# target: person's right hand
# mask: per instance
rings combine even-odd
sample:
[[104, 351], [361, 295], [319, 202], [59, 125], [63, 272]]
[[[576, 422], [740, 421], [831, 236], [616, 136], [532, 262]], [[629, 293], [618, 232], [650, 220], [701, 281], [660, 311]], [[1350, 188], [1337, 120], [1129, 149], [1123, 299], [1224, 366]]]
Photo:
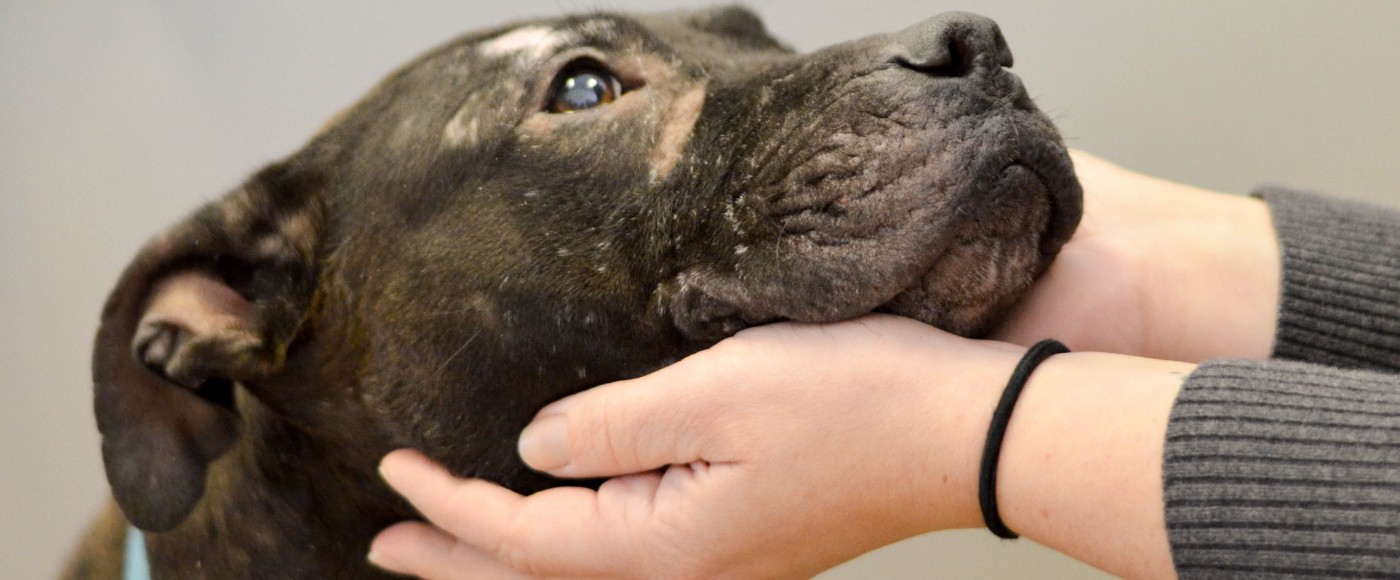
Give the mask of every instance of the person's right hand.
[[1262, 200], [1212, 192], [1136, 173], [1080, 151], [1070, 152], [1084, 190], [1085, 212], [1079, 229], [1044, 275], [991, 338], [1026, 345], [1047, 337], [1058, 338], [1077, 351], [1111, 352], [1159, 359], [1198, 362], [1207, 358], [1228, 357], [1262, 358], [1270, 354], [1279, 304], [1280, 256], [1270, 212]]

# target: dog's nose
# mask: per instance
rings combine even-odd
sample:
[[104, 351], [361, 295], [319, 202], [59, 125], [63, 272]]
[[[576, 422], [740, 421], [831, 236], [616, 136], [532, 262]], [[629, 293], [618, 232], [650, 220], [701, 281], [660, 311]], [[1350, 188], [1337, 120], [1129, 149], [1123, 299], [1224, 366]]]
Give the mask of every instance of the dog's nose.
[[1013, 61], [1011, 52], [996, 23], [988, 18], [974, 14], [959, 12], [949, 12], [930, 18], [894, 34], [889, 49], [891, 63], [932, 75], [947, 77], [963, 77], [978, 69], [992, 69], [1011, 66]]

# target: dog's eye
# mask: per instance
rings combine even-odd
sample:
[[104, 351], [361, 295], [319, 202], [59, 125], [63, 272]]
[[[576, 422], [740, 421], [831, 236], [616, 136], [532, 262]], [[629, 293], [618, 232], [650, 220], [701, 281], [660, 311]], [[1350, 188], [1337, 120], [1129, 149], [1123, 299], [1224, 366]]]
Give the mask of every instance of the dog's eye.
[[612, 102], [622, 93], [621, 83], [616, 77], [597, 63], [587, 61], [568, 66], [555, 78], [549, 101], [548, 110], [553, 113], [566, 113], [588, 109]]

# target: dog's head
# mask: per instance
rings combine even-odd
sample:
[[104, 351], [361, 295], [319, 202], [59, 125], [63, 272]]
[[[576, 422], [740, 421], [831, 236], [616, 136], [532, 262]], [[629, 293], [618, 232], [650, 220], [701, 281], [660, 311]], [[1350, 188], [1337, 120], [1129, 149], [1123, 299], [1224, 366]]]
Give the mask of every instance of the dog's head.
[[513, 440], [537, 408], [554, 399], [592, 385], [648, 372], [747, 326], [779, 320], [834, 321], [877, 310], [904, 315], [966, 335], [986, 332], [1046, 266], [1079, 222], [1080, 191], [1058, 134], [1009, 71], [1012, 56], [993, 22], [967, 14], [945, 14], [900, 31], [797, 56], [767, 35], [755, 16], [739, 8], [639, 18], [602, 14], [532, 22], [459, 38], [402, 67], [299, 151], [155, 239], [127, 269], [105, 308], [95, 351], [96, 406], [109, 478], [126, 515], [144, 529], [167, 529], [179, 523], [203, 494], [206, 466], [240, 439], [269, 437], [258, 418], [275, 417], [337, 459], [368, 474], [379, 454], [395, 446], [417, 446], [457, 471], [529, 489], [547, 484], [515, 459]]

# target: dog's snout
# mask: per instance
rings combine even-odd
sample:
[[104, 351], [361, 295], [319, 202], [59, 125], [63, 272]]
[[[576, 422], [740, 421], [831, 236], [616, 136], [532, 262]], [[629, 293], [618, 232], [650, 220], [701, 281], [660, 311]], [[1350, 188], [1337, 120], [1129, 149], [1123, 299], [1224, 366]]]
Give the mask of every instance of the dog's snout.
[[996, 23], [988, 18], [969, 13], [951, 12], [930, 18], [894, 34], [889, 49], [889, 60], [894, 64], [936, 76], [955, 78], [967, 76], [979, 68], [988, 69], [1012, 66], [1011, 52]]

